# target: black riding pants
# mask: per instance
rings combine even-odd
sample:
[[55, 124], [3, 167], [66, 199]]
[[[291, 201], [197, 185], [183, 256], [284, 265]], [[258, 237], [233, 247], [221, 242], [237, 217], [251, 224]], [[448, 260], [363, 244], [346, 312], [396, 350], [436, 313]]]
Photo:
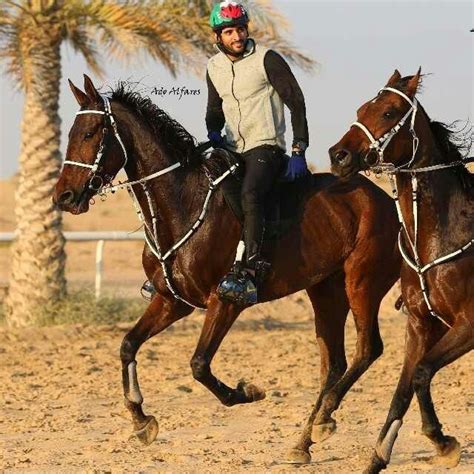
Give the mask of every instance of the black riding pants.
[[269, 191], [274, 184], [282, 169], [284, 162], [284, 152], [279, 147], [264, 145], [245, 152], [239, 156], [244, 162], [245, 169], [241, 194], [241, 199], [244, 216], [244, 239], [246, 251], [246, 260], [247, 264], [251, 269], [258, 259], [263, 238], [264, 228], [264, 213], [265, 199]]

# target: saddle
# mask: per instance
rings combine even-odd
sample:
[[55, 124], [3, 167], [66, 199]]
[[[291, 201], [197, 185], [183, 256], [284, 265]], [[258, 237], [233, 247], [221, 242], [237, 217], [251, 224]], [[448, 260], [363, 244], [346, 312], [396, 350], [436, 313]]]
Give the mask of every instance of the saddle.
[[[301, 219], [305, 201], [316, 192], [334, 182], [335, 178], [330, 173], [316, 174], [310, 174], [295, 181], [288, 181], [284, 176], [290, 156], [286, 155], [279, 176], [275, 185], [266, 198], [265, 207], [265, 220], [264, 245], [278, 240], [293, 228]], [[204, 166], [209, 174], [214, 177], [218, 176], [235, 164], [239, 164], [236, 172], [224, 180], [221, 185], [225, 200], [237, 219], [243, 224], [244, 216], [241, 203], [241, 193], [244, 171], [244, 165], [235, 154], [231, 153], [226, 150], [216, 149], [211, 154], [204, 162]]]

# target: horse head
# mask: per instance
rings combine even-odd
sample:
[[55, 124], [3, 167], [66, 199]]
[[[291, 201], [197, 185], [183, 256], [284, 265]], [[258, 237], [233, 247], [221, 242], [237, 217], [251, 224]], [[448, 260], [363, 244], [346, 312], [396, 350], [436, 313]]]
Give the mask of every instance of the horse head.
[[80, 107], [70, 132], [66, 156], [63, 168], [53, 194], [53, 201], [62, 210], [77, 214], [88, 212], [90, 199], [102, 190], [105, 185], [109, 184], [121, 169], [125, 166], [127, 159], [126, 151], [117, 129], [117, 125], [112, 115], [109, 99], [99, 93], [88, 76], [84, 75], [84, 93], [69, 80], [70, 87]]
[[362, 170], [366, 170], [383, 165], [390, 164], [395, 167], [408, 165], [415, 154], [418, 141], [414, 128], [417, 109], [417, 103], [415, 96], [420, 82], [421, 72], [421, 67], [415, 75], [402, 78], [397, 70], [392, 74], [385, 87], [381, 89], [377, 96], [364, 104], [357, 110], [357, 121], [353, 123], [341, 140], [329, 149], [329, 153], [331, 161], [331, 171], [336, 175], [343, 178], [348, 178]]

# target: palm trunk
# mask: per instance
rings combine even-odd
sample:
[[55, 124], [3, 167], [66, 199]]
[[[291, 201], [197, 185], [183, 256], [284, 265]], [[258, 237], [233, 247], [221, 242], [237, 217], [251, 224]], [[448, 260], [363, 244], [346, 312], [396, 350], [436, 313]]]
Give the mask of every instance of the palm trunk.
[[39, 311], [48, 302], [53, 302], [64, 296], [66, 292], [64, 238], [61, 231], [62, 220], [60, 212], [53, 205], [51, 197], [60, 171], [61, 159], [59, 148], [60, 142], [60, 119], [58, 113], [61, 69], [60, 60], [60, 41], [52, 39], [47, 34], [35, 37], [35, 43], [31, 48], [25, 65], [28, 75], [26, 83], [24, 110], [22, 126], [19, 185], [16, 193], [16, 204], [15, 211], [17, 226], [17, 235], [12, 247], [12, 270], [9, 291], [5, 302], [7, 323], [11, 326], [20, 326], [33, 325], [38, 321]]

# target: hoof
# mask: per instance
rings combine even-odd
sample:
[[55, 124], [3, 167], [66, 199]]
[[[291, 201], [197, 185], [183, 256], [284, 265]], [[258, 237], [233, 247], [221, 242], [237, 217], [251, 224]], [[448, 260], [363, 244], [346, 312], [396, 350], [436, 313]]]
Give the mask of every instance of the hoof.
[[439, 450], [439, 454], [435, 456], [431, 459], [431, 463], [438, 466], [442, 466], [448, 468], [453, 468], [457, 466], [460, 460], [461, 451], [461, 447], [458, 441], [453, 437], [448, 436], [448, 442], [443, 449]]
[[311, 456], [309, 452], [294, 448], [290, 450], [287, 454], [286, 459], [287, 457], [286, 462], [290, 464], [309, 464], [311, 461]]
[[254, 385], [248, 383], [244, 381], [238, 382], [237, 390], [244, 393], [245, 396], [248, 403], [256, 401], [263, 400], [266, 396], [265, 391]]
[[314, 443], [324, 441], [334, 434], [336, 430], [337, 426], [336, 425], [336, 421], [331, 418], [329, 422], [327, 423], [313, 425], [311, 438]]
[[377, 474], [379, 473], [386, 468], [387, 464], [387, 463], [380, 458], [378, 456], [375, 452], [371, 459], [370, 463], [367, 467], [363, 472], [363, 474]]
[[159, 431], [158, 424], [154, 416], [147, 416], [146, 418], [147, 420], [145, 424], [142, 428], [135, 432], [136, 437], [145, 445], [150, 445], [156, 438]]

